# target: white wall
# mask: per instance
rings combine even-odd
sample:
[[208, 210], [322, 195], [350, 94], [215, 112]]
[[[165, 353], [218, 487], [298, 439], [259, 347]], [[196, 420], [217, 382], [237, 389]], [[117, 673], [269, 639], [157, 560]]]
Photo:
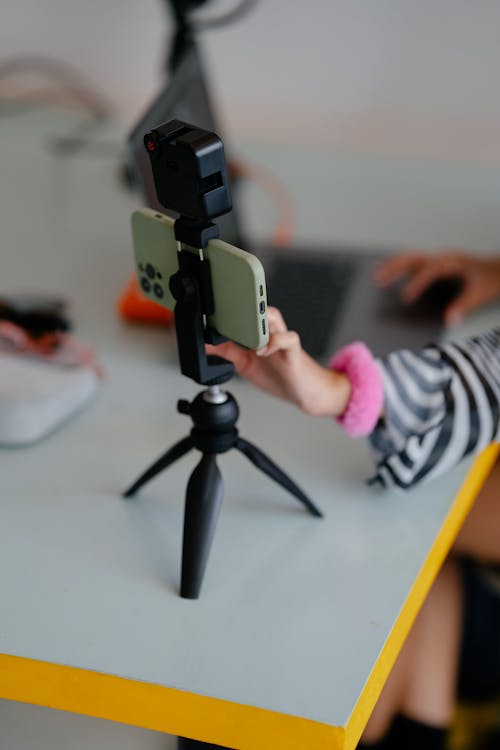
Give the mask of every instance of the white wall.
[[[203, 47], [226, 131], [247, 136], [330, 142], [347, 149], [366, 149], [380, 153], [422, 154], [462, 160], [500, 162], [500, 2], [493, 0], [261, 0], [252, 13], [233, 26], [203, 35]], [[0, 48], [2, 56], [30, 52], [48, 53], [76, 64], [104, 91], [123, 115], [131, 120], [155, 90], [168, 23], [162, 0], [2, 0], [0, 11]], [[231, 8], [238, 0], [210, 0], [205, 9], [206, 14]]]

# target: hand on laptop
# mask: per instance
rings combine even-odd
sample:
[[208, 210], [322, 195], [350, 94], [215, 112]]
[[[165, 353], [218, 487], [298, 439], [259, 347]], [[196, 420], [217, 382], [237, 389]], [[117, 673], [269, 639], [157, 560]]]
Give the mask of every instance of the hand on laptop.
[[207, 345], [207, 353], [213, 353], [233, 362], [238, 373], [258, 387], [272, 395], [291, 402], [307, 414], [321, 416], [338, 416], [343, 414], [349, 401], [351, 392], [351, 383], [346, 376], [321, 366], [303, 350], [297, 332], [289, 331], [281, 314], [276, 308], [270, 307], [268, 311], [268, 321], [270, 337], [268, 345], [259, 351], [245, 349], [231, 342], [226, 342], [217, 346]]
[[444, 320], [447, 325], [453, 325], [470, 312], [500, 297], [500, 257], [482, 257], [452, 249], [441, 251], [433, 255], [419, 252], [397, 255], [383, 262], [377, 269], [375, 278], [380, 287], [389, 286], [404, 279], [400, 295], [405, 303], [412, 303], [434, 284], [445, 279], [456, 279], [461, 282], [461, 288], [457, 295], [447, 306], [444, 311]]

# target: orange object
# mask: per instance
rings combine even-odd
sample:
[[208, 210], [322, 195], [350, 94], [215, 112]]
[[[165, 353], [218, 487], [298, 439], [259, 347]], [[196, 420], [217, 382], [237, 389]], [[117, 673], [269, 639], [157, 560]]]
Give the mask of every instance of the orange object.
[[159, 304], [145, 297], [142, 293], [135, 275], [131, 276], [117, 302], [117, 308], [120, 316], [129, 321], [168, 325], [172, 323], [174, 317], [172, 312]]

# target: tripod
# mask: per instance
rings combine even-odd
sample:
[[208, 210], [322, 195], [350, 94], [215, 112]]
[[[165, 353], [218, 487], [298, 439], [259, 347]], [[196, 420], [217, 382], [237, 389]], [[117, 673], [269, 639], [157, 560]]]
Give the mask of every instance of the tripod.
[[[207, 388], [196, 396], [192, 402], [180, 400], [177, 406], [179, 412], [190, 416], [193, 424], [190, 434], [176, 443], [144, 472], [123, 494], [130, 498], [147, 482], [194, 448], [201, 452], [201, 458], [191, 475], [186, 489], [180, 596], [196, 600], [199, 595], [222, 501], [223, 481], [216, 460], [217, 455], [236, 448], [258, 468], [297, 498], [313, 516], [321, 517], [321, 513], [301, 489], [261, 450], [240, 436], [236, 427], [240, 409], [232, 395], [220, 387], [234, 375], [234, 364], [219, 357], [206, 354], [205, 343], [217, 343], [224, 340], [216, 329], [209, 326], [207, 320], [215, 310], [210, 263], [203, 252], [210, 240], [218, 237], [218, 227], [208, 219], [227, 213], [231, 207], [222, 143], [216, 135], [179, 121], [172, 121], [159, 126], [145, 136], [145, 146], [150, 158], [159, 199], [162, 204], [180, 214], [174, 225], [174, 232], [178, 245], [178, 271], [169, 278], [168, 287], [175, 301], [174, 314], [181, 373]], [[151, 270], [155, 280], [154, 288], [160, 299], [165, 298], [164, 275], [152, 264], [157, 255], [150, 246], [156, 235], [148, 235], [145, 253], [137, 264], [139, 272], [147, 275]], [[253, 322], [260, 313], [254, 300], [251, 310], [244, 308]], [[142, 278], [143, 288], [150, 289], [148, 278]], [[262, 286], [259, 306], [265, 304]]]
[[239, 414], [238, 404], [231, 394], [222, 390], [219, 385], [214, 385], [199, 393], [191, 403], [186, 400], [179, 400], [177, 407], [179, 412], [190, 416], [194, 425], [189, 435], [176, 443], [138, 478], [124, 494], [125, 498], [132, 496], [145, 484], [193, 448], [201, 451], [202, 457], [190, 476], [186, 492], [183, 541], [181, 584], [180, 593], [181, 597], [194, 599], [198, 598], [213, 538], [223, 496], [223, 480], [216, 461], [216, 455], [235, 447], [257, 467], [298, 499], [313, 516], [322, 517], [321, 513], [300, 488], [264, 453], [256, 446], [239, 436], [236, 424]]

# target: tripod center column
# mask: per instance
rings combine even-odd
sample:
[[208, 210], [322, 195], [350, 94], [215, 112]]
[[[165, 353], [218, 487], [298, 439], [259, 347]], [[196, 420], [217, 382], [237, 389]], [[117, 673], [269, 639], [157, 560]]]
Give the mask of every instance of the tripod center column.
[[221, 389], [219, 385], [214, 385], [208, 387], [203, 393], [203, 399], [209, 403], [214, 404], [221, 404], [226, 402], [228, 398], [227, 393]]

